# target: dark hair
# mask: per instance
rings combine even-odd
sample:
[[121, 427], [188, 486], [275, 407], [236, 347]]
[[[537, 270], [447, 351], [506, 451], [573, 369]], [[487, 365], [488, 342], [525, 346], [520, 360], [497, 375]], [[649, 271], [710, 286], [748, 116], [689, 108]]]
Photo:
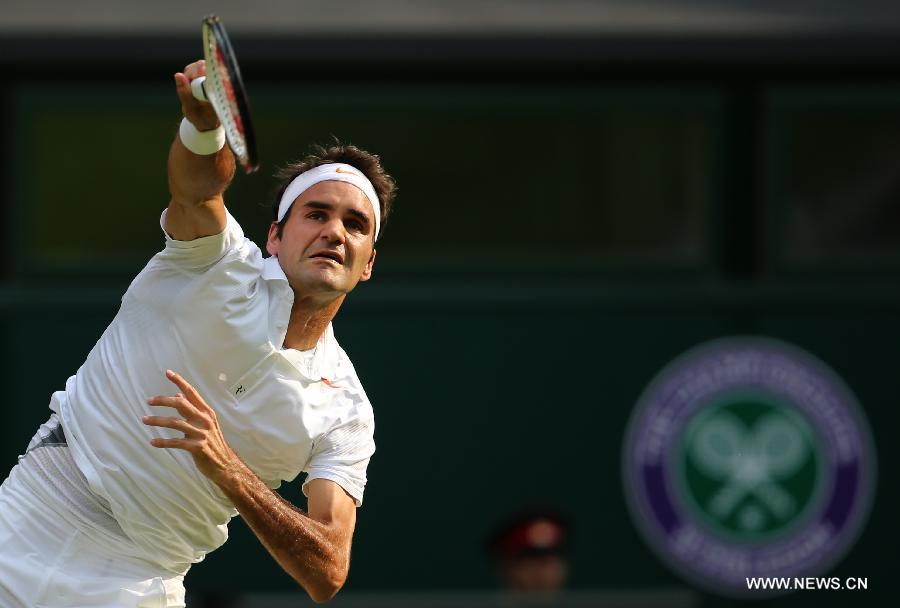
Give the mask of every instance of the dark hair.
[[[381, 234], [383, 234], [388, 215], [397, 189], [394, 179], [384, 171], [379, 156], [361, 149], [353, 145], [345, 145], [338, 142], [327, 148], [320, 145], [314, 145], [310, 154], [298, 161], [290, 163], [277, 170], [275, 177], [281, 181], [273, 205], [273, 221], [277, 221], [280, 200], [291, 181], [299, 175], [318, 166], [329, 163], [342, 163], [350, 165], [362, 172], [372, 184], [378, 197], [381, 209]], [[277, 237], [282, 238], [284, 226], [290, 216], [291, 208], [289, 208], [283, 219], [277, 224]]]

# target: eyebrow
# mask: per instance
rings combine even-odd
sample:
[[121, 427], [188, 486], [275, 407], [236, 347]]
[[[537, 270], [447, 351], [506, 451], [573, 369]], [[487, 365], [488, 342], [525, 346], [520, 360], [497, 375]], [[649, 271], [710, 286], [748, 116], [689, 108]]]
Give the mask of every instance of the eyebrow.
[[[307, 201], [303, 206], [308, 208], [333, 211], [335, 206], [330, 203], [319, 201]], [[351, 215], [362, 222], [367, 234], [371, 223], [368, 217], [362, 212], [355, 209], [348, 209], [347, 213]]]

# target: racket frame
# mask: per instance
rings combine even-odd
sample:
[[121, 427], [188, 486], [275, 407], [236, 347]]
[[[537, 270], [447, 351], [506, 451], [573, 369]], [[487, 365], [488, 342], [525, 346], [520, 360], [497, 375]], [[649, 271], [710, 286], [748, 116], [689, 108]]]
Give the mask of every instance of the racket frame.
[[[221, 20], [214, 13], [203, 18], [203, 36], [204, 56], [207, 66], [207, 78], [203, 85], [207, 97], [219, 116], [221, 122], [225, 123], [220, 112], [226, 112], [233, 117], [230, 105], [226, 100], [226, 108], [219, 108], [219, 100], [214, 100], [215, 95], [209, 96], [210, 70], [215, 70], [220, 63], [213, 53], [209, 38], [211, 36], [223, 59], [221, 63], [230, 82], [239, 121], [245, 155], [239, 154], [236, 150], [239, 146], [234, 142], [229, 128], [225, 128], [228, 143], [246, 173], [250, 173], [259, 169], [255, 134], [253, 128], [248, 99], [234, 51]], [[216, 71], [214, 78], [219, 78], [219, 72]]]

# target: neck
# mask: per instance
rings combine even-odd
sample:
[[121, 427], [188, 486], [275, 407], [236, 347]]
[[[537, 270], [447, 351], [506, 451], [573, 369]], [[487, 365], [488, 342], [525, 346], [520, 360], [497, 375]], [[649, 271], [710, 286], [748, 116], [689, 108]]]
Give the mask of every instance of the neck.
[[345, 294], [341, 295], [337, 298], [326, 303], [316, 302], [309, 298], [298, 297], [295, 293], [295, 299], [292, 309], [284, 343], [284, 347], [300, 350], [307, 350], [315, 347], [318, 341], [322, 336], [343, 302]]

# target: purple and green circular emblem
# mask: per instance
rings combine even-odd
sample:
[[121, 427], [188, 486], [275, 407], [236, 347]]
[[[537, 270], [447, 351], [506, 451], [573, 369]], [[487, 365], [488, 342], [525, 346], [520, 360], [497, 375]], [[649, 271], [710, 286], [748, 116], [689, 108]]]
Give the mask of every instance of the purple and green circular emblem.
[[715, 340], [690, 350], [663, 369], [643, 393], [633, 413], [625, 439], [623, 461], [625, 489], [636, 524], [653, 550], [677, 571], [697, 584], [728, 595], [748, 595], [747, 577], [806, 577], [822, 573], [846, 552], [861, 532], [873, 498], [875, 474], [874, 451], [870, 431], [855, 397], [839, 377], [822, 362], [793, 345], [767, 338], [746, 337]]

